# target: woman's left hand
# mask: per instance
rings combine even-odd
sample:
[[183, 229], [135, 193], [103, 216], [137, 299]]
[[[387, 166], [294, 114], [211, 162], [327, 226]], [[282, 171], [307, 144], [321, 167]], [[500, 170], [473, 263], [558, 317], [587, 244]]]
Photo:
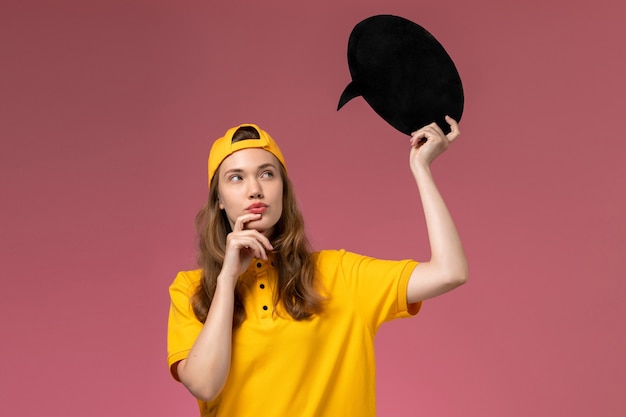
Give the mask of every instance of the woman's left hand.
[[447, 136], [436, 123], [432, 123], [412, 133], [410, 141], [412, 147], [410, 157], [411, 168], [414, 170], [420, 166], [424, 166], [428, 167], [439, 155], [445, 151], [448, 147], [460, 134], [457, 122], [447, 115], [444, 120], [450, 125], [451, 131]]

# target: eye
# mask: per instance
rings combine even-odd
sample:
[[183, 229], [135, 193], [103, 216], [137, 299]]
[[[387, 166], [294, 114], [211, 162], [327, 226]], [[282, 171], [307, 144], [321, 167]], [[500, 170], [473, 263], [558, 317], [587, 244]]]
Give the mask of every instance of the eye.
[[237, 174], [234, 174], [228, 177], [228, 179], [229, 182], [237, 182], [242, 180], [242, 178], [241, 176]]
[[267, 171], [263, 171], [261, 174], [261, 178], [272, 178], [274, 177], [274, 173], [272, 171], [268, 170]]

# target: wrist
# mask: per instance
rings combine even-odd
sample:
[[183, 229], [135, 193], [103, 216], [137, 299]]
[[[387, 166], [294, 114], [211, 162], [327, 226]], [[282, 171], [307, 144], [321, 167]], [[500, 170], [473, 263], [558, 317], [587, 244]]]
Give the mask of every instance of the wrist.
[[216, 293], [222, 290], [226, 290], [233, 293], [239, 276], [235, 276], [234, 274], [226, 273], [223, 271], [218, 275], [216, 282]]
[[414, 175], [414, 176], [431, 175], [430, 164], [424, 161], [421, 161], [417, 160], [419, 161], [414, 161], [411, 165], [411, 169]]

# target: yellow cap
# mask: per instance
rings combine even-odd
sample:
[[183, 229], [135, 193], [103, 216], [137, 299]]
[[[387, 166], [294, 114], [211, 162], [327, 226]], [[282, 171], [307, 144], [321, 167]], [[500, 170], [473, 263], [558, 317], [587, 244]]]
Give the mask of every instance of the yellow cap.
[[[254, 148], [261, 148], [273, 154], [281, 163], [286, 170], [286, 165], [281, 151], [276, 143], [268, 133], [264, 131], [254, 124], [243, 124], [232, 128], [227, 131], [224, 136], [216, 140], [213, 144], [209, 155], [208, 164], [208, 178], [209, 186], [215, 173], [224, 159], [235, 152], [243, 149]], [[258, 131], [260, 139], [245, 139], [232, 143], [232, 138], [235, 132], [240, 128], [246, 126], [252, 127]]]

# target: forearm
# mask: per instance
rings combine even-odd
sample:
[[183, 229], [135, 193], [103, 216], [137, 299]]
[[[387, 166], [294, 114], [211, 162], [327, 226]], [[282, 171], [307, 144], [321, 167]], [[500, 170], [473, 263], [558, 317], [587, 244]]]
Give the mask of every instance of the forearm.
[[437, 296], [453, 289], [466, 282], [468, 274], [468, 266], [463, 246], [452, 217], [436, 185], [429, 167], [425, 165], [413, 166], [414, 177], [418, 187], [426, 223], [431, 252], [431, 259], [427, 262], [420, 263], [414, 272], [409, 284], [408, 301], [414, 302]]
[[217, 281], [216, 290], [204, 325], [187, 358], [179, 363], [178, 370], [178, 375], [181, 381], [196, 398], [206, 401], [214, 399], [221, 391], [227, 379], [230, 370], [232, 341], [232, 329], [234, 305], [234, 294], [233, 285], [219, 277]]
[[226, 249], [221, 271], [217, 279], [216, 289], [204, 325], [187, 358], [178, 363], [178, 376], [180, 380], [196, 398], [206, 401], [212, 400], [219, 395], [227, 380], [230, 370], [232, 346], [232, 332], [235, 296], [235, 287], [239, 276], [248, 268], [253, 256], [263, 259], [267, 259], [267, 251], [273, 249], [269, 239], [257, 230], [245, 228], [247, 223], [261, 218], [261, 213], [247, 213], [238, 217], [232, 227], [233, 231], [226, 237]]
[[445, 270], [464, 277], [467, 275], [467, 262], [461, 240], [452, 217], [436, 185], [429, 167], [423, 166], [416, 169], [415, 178], [419, 191], [427, 227], [431, 253], [431, 258], [430, 262]]

